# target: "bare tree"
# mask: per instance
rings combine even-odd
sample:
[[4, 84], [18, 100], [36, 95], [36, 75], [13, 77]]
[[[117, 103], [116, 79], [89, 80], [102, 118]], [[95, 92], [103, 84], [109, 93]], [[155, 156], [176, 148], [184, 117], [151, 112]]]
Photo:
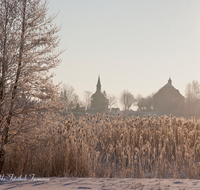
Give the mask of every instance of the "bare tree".
[[136, 99], [134, 98], [133, 94], [128, 91], [129, 90], [124, 90], [121, 94], [120, 98], [120, 102], [124, 108], [124, 110], [129, 110], [131, 106], [132, 106], [136, 103]]
[[138, 103], [137, 101], [138, 110], [143, 111], [152, 111], [153, 109], [153, 96], [150, 95], [146, 97], [145, 98], [140, 95], [139, 96], [138, 94], [137, 99]]
[[185, 101], [186, 109], [186, 114], [189, 116], [198, 116], [200, 115], [199, 113], [200, 97], [200, 85], [198, 81], [193, 80], [192, 82], [187, 84], [186, 86], [185, 93], [186, 103]]
[[47, 3], [40, 0], [2, 0], [0, 3], [0, 136], [0, 169], [1, 171], [4, 161], [4, 147], [8, 145], [11, 141], [23, 132], [27, 132], [33, 126], [33, 122], [39, 121], [39, 117], [43, 120], [51, 111], [52, 113], [61, 108], [61, 105], [58, 100], [58, 86], [53, 85], [52, 79], [53, 75], [49, 73], [49, 70], [59, 65], [60, 61], [59, 56], [62, 52], [57, 50], [59, 43], [59, 37], [56, 33], [60, 30], [57, 26], [53, 25], [53, 21], [55, 15], [47, 17]]
[[186, 99], [194, 99], [192, 100], [196, 99], [199, 99], [200, 97], [200, 85], [198, 81], [193, 80], [191, 83], [189, 83], [186, 85], [185, 94]]
[[62, 88], [61, 93], [60, 99], [66, 103], [69, 110], [70, 109], [75, 108], [78, 103], [80, 103], [78, 95], [75, 93], [75, 89], [71, 86], [68, 84], [64, 84]]
[[86, 108], [89, 107], [91, 107], [91, 98], [92, 92], [90, 91], [84, 91], [84, 104]]
[[116, 106], [118, 101], [116, 96], [114, 95], [108, 94], [107, 97], [109, 99], [109, 103], [110, 109], [112, 106]]

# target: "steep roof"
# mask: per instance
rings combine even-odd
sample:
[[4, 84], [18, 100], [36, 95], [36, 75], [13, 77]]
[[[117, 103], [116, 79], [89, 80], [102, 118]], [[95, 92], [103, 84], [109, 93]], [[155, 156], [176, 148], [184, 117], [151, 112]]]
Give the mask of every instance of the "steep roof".
[[98, 76], [98, 80], [97, 85], [101, 85], [100, 78], [100, 76]]
[[108, 99], [104, 90], [104, 92], [101, 92], [101, 87], [100, 76], [98, 76], [98, 79], [96, 87], [96, 92], [93, 94], [92, 94], [91, 98], [98, 98], [96, 99], [100, 98], [103, 98]]
[[103, 92], [97, 91], [93, 94], [92, 94], [91, 98], [103, 98], [108, 99]]
[[96, 87], [96, 91], [102, 92], [101, 91], [101, 86], [100, 77], [99, 75]]
[[168, 83], [161, 88], [153, 97], [157, 96], [158, 95], [162, 92], [165, 91], [177, 91], [175, 92], [184, 98], [184, 96], [178, 91], [180, 90], [178, 90], [172, 85], [172, 81], [171, 78], [169, 78]]

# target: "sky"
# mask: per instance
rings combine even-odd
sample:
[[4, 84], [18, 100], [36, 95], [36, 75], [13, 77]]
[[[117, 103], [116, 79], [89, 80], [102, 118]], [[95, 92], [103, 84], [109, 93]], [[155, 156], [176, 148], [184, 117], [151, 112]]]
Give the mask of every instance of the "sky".
[[195, 80], [200, 81], [200, 0], [104, 0], [49, 0], [49, 15], [60, 12], [54, 22], [57, 26], [62, 26], [59, 35], [62, 37], [59, 48], [67, 50], [61, 55], [62, 63], [56, 69], [52, 70], [56, 75], [53, 80], [55, 84], [61, 82], [72, 86], [82, 100], [84, 91], [90, 91], [95, 93], [97, 81], [99, 74], [101, 79], [102, 91], [119, 97], [123, 90], [128, 90], [136, 97], [139, 93], [144, 97], [156, 92], [168, 82], [169, 77], [171, 77], [173, 86], [179, 90], [182, 95], [185, 95], [186, 84]]

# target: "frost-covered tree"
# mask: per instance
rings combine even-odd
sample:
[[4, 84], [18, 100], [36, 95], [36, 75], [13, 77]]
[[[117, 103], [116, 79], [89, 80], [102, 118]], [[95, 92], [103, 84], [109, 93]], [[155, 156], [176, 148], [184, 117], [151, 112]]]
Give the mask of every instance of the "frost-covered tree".
[[110, 108], [112, 108], [112, 106], [116, 106], [118, 101], [117, 97], [114, 95], [108, 94], [107, 96], [109, 100], [109, 104], [108, 102]]
[[137, 98], [138, 103], [137, 101], [138, 110], [141, 111], [152, 111], [153, 109], [153, 95], [150, 95], [146, 97], [142, 97], [142, 95], [138, 95]]
[[37, 122], [45, 120], [46, 116], [61, 108], [57, 98], [59, 89], [52, 82], [53, 75], [49, 73], [50, 69], [54, 68], [59, 65], [60, 61], [59, 56], [62, 52], [57, 49], [58, 48], [60, 37], [56, 34], [59, 32], [60, 28], [54, 25], [53, 21], [56, 16], [57, 15], [47, 16], [47, 2], [40, 0], [1, 0], [0, 3], [0, 137], [0, 171], [2, 168], [6, 146], [16, 138], [23, 132], [27, 133], [33, 126]]
[[89, 107], [91, 107], [91, 100], [92, 92], [90, 91], [84, 91], [84, 95], [83, 93], [84, 97], [84, 103], [83, 103], [86, 108]]
[[75, 89], [73, 87], [68, 84], [64, 84], [62, 88], [60, 96], [60, 100], [61, 100], [65, 102], [68, 109], [71, 109], [76, 107], [78, 103], [79, 104], [80, 103], [79, 96], [75, 93]]
[[127, 90], [124, 90], [121, 94], [120, 98], [120, 102], [124, 108], [124, 110], [129, 110], [131, 106], [135, 105], [136, 101], [136, 99], [135, 99], [133, 94]]
[[192, 82], [187, 84], [186, 86], [185, 93], [185, 99], [186, 115], [189, 116], [200, 116], [199, 112], [200, 110], [200, 85], [198, 81], [194, 80]]

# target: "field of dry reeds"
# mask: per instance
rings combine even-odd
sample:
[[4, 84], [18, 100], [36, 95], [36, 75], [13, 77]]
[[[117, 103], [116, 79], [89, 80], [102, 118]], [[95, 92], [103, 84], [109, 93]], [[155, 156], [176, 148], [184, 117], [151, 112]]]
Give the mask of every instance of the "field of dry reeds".
[[82, 116], [77, 120], [73, 115], [69, 116], [59, 127], [51, 127], [45, 126], [42, 128], [37, 129], [37, 133], [25, 136], [23, 141], [17, 141], [8, 147], [3, 172], [6, 174], [24, 175], [35, 174], [35, 176], [71, 176], [82, 177], [86, 176], [93, 177], [117, 177], [152, 178], [156, 177], [169, 178], [189, 178], [200, 179], [200, 121], [193, 118], [187, 120], [171, 116], [153, 117], [143, 117], [145, 118], [134, 117], [123, 119], [119, 116], [115, 118], [110, 118], [106, 115], [97, 114], [94, 116], [90, 115]]

